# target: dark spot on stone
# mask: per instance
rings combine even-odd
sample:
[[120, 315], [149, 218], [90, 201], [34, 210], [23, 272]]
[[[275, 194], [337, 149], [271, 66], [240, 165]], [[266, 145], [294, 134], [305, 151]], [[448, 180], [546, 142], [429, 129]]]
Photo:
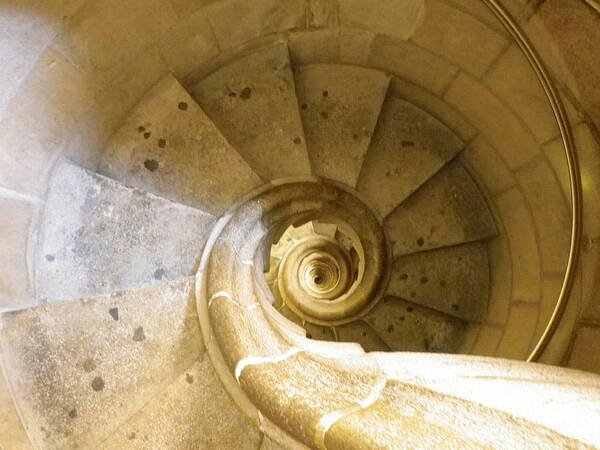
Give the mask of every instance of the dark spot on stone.
[[367, 336], [367, 332], [363, 331], [362, 334], [363, 337], [366, 337]]
[[430, 343], [429, 343], [428, 339], [424, 339], [424, 342], [423, 342], [425, 350], [429, 350]]
[[324, 90], [322, 93], [322, 95], [324, 98], [328, 97], [329, 93], [327, 90]]
[[230, 98], [231, 96], [232, 98], [237, 97], [237, 94], [235, 92], [231, 92], [228, 94]]
[[424, 245], [424, 240], [421, 236], [421, 238], [418, 238], [417, 243], [417, 245], [421, 247], [422, 246]]
[[119, 320], [119, 313], [118, 308], [111, 308], [110, 310], [109, 308], [109, 313], [114, 320], [117, 321]]
[[151, 135], [151, 132], [145, 132], [143, 135], [144, 139], [149, 139]]
[[166, 140], [161, 138], [161, 139], [158, 140], [158, 146], [159, 148], [163, 148], [165, 147], [167, 142], [166, 141]]
[[411, 292], [410, 295], [411, 298], [415, 298], [416, 296], [416, 292]]
[[462, 257], [458, 257], [458, 261], [462, 261], [464, 259]]
[[303, 142], [302, 141], [301, 138], [297, 137], [293, 139], [294, 144], [299, 145]]
[[302, 104], [301, 107], [302, 110], [306, 110], [308, 107], [308, 105], [306, 104]]
[[156, 160], [152, 159], [148, 159], [150, 160], [146, 160], [144, 163], [145, 168], [150, 171], [153, 172], [157, 170], [159, 166], [159, 164]]
[[127, 435], [128, 440], [132, 440], [136, 439], [136, 434], [137, 433], [133, 432]]
[[458, 311], [459, 309], [459, 305], [455, 303], [454, 302], [451, 306], [451, 307], [454, 311]]
[[241, 92], [240, 94], [240, 98], [244, 100], [246, 100], [250, 99], [251, 95], [251, 90], [249, 87], [245, 87]]
[[358, 134], [354, 134], [353, 137], [354, 140], [356, 141], [360, 140], [360, 136]]
[[156, 280], [161, 280], [165, 277], [166, 273], [164, 269], [157, 269], [154, 273], [153, 275]]
[[410, 147], [414, 146], [414, 142], [406, 140], [403, 140], [401, 143], [402, 147]]
[[97, 392], [104, 390], [105, 384], [104, 380], [100, 377], [95, 377], [91, 384], [93, 390]]
[[327, 331], [324, 327], [322, 330], [322, 334], [326, 334]]
[[85, 360], [83, 364], [83, 370], [88, 373], [93, 371], [94, 369], [95, 371], [96, 366], [95, 362], [90, 358], [89, 358]]
[[139, 326], [141, 327], [136, 328], [134, 332], [133, 339], [134, 341], [139, 342], [145, 340], [145, 336], [143, 327]]
[[[411, 312], [413, 311], [413, 307], [411, 306], [409, 306], [406, 308], [407, 312]], [[412, 294], [411, 295], [412, 297]]]
[[309, 333], [307, 333], [306, 336], [307, 338], [311, 339], [312, 337], [313, 336]]
[[401, 274], [400, 277], [401, 280], [406, 280], [408, 279], [408, 275], [406, 274]]
[[77, 417], [77, 410], [75, 409], [71, 409], [73, 410], [70, 410], [68, 414], [71, 419], [73, 419]]
[[186, 381], [188, 384], [192, 384], [194, 381], [194, 380], [193, 376], [192, 376], [188, 374], [186, 374]]
[[183, 111], [186, 111], [188, 108], [188, 104], [185, 102], [181, 102], [178, 104], [178, 108]]
[[387, 332], [390, 333], [392, 333], [394, 331], [394, 327], [393, 325], [389, 325], [387, 328]]
[[47, 261], [51, 262], [55, 260], [55, 257], [52, 255], [48, 254], [45, 256]]
[[145, 131], [145, 127], [144, 126], [140, 126], [136, 129], [139, 130], [137, 131], [141, 133]]
[[428, 277], [424, 276], [422, 277], [421, 277], [420, 281], [422, 284], [426, 284], [429, 280], [428, 281]]
[[324, 119], [328, 119], [328, 117], [329, 117], [327, 112], [324, 111], [320, 113], [321, 117]]
[[405, 317], [404, 316], [400, 316], [399, 319], [400, 321], [404, 321], [405, 319]]
[[440, 280], [440, 285], [441, 287], [445, 287], [446, 285], [446, 281], [444, 280]]

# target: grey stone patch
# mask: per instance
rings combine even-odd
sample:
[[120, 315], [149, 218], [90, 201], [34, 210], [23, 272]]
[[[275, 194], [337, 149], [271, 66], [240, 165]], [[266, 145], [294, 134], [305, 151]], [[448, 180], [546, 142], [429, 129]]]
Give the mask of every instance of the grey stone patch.
[[[447, 127], [424, 111], [405, 101], [390, 97], [385, 102], [357, 184], [357, 189], [367, 200], [379, 214], [385, 217], [398, 205], [423, 184], [465, 147], [462, 141]], [[402, 146], [403, 142], [412, 144]]]
[[359, 67], [331, 64], [312, 64], [295, 68], [296, 89], [299, 101], [302, 106], [301, 112], [313, 174], [342, 182], [352, 187], [355, 185], [386, 95], [389, 79], [385, 73]]
[[448, 353], [456, 353], [460, 348], [464, 334], [466, 324], [464, 321], [437, 311], [397, 298], [388, 296], [383, 298], [364, 319], [376, 333], [388, 346], [391, 351], [439, 352]]
[[177, 81], [170, 75], [160, 80], [140, 101], [130, 113], [119, 130], [112, 136], [104, 151], [99, 167], [101, 173], [124, 183], [219, 216], [241, 196], [261, 184], [260, 179], [229, 143], [213, 123]]
[[[195, 306], [194, 279], [188, 279], [163, 285], [124, 293], [51, 304], [27, 310], [4, 314], [0, 318], [0, 357], [25, 426], [35, 448], [87, 448], [94, 447], [117, 428], [126, 422], [166, 386], [188, 371], [189, 367], [203, 355], [204, 349]], [[143, 326], [145, 339], [142, 345], [132, 339], [132, 331]], [[114, 305], [123, 312], [118, 323], [107, 312]], [[75, 420], [67, 413], [74, 409], [78, 410]]]
[[145, 340], [144, 328], [140, 326], [135, 329], [132, 340], [133, 339], [136, 342], [140, 342], [144, 340]]
[[[222, 132], [259, 176], [266, 180], [282, 177], [310, 174], [310, 167], [298, 105], [287, 46], [284, 42], [259, 49], [224, 66], [191, 87], [191, 94]], [[292, 141], [299, 136], [303, 141], [298, 145]]]
[[111, 308], [110, 310], [109, 308], [109, 313], [112, 318], [116, 321], [120, 320], [119, 319], [119, 312], [118, 308]]
[[390, 280], [387, 290], [387, 295], [398, 297], [467, 321], [478, 321], [482, 319], [487, 307], [489, 291], [489, 264], [486, 242], [474, 242], [451, 247], [421, 252], [399, 257], [393, 263]]
[[384, 228], [391, 243], [394, 256], [398, 256], [419, 251], [444, 247], [491, 238], [497, 234], [495, 223], [485, 198], [469, 174], [459, 162], [453, 161], [441, 170], [391, 213], [386, 219]]
[[[46, 298], [50, 302], [106, 293], [156, 284], [165, 280], [181, 279], [193, 274], [207, 235], [215, 220], [213, 216], [125, 186], [67, 163], [61, 163], [53, 175], [42, 221], [36, 265], [36, 282], [38, 298]], [[157, 266], [165, 271], [165, 276], [157, 280], [154, 275]], [[56, 256], [55, 261], [49, 262], [45, 257], [48, 253]]]

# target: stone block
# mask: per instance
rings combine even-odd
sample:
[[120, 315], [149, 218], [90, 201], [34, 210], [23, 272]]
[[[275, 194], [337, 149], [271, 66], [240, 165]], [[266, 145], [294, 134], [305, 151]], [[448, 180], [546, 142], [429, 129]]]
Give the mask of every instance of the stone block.
[[539, 313], [539, 305], [533, 304], [528, 304], [517, 302], [513, 302], [510, 309], [509, 316], [503, 335], [495, 356], [502, 358], [523, 360], [528, 357], [531, 343], [534, 335]]
[[501, 326], [505, 325], [507, 319], [512, 293], [512, 263], [506, 235], [501, 234], [488, 242], [488, 254], [490, 270], [490, 292], [487, 312], [485, 322]]
[[567, 366], [577, 369], [583, 370], [600, 374], [600, 353], [598, 350], [598, 342], [600, 342], [600, 327], [591, 325], [581, 325], [577, 327], [573, 340], [572, 348], [569, 356]]
[[469, 142], [460, 157], [475, 174], [485, 187], [487, 192], [491, 194], [496, 194], [507, 190], [515, 185], [515, 179], [512, 173], [508, 168], [503, 160], [499, 155], [497, 150], [492, 147], [487, 141], [480, 136], [478, 136], [470, 142]]
[[481, 325], [477, 340], [471, 352], [472, 355], [489, 356], [495, 356], [498, 345], [502, 337], [503, 330], [494, 326], [486, 325]]

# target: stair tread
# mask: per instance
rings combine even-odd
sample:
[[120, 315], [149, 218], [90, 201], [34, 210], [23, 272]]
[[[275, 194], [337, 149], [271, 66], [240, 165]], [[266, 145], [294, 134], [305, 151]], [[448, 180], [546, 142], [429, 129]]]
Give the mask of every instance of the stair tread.
[[380, 215], [385, 217], [398, 205], [423, 184], [464, 148], [463, 142], [448, 128], [429, 114], [404, 100], [388, 97], [385, 102], [358, 180], [357, 189]]
[[486, 201], [475, 183], [465, 168], [458, 161], [453, 161], [442, 169], [386, 217], [384, 227], [391, 244], [394, 256], [443, 247], [490, 238], [497, 234], [495, 223]]
[[59, 163], [51, 178], [49, 192], [40, 228], [39, 243], [36, 258], [36, 292], [39, 300], [49, 302], [102, 294], [175, 280], [192, 275], [207, 237], [215, 221], [214, 216], [123, 185], [113, 180], [68, 163]]
[[401, 256], [393, 261], [390, 279], [386, 294], [404, 299], [467, 321], [480, 321], [486, 309], [489, 289], [489, 270], [486, 242], [475, 242]]
[[335, 327], [339, 342], [354, 342], [359, 343], [366, 352], [379, 351], [390, 351], [391, 349], [386, 343], [374, 330], [370, 325], [360, 320], [359, 320], [343, 325]]
[[129, 420], [110, 434], [100, 447], [115, 449], [138, 448], [143, 447], [193, 449], [205, 448], [251, 450], [256, 450], [260, 442], [260, 432], [247, 421], [237, 409], [224, 390], [213, 368], [209, 358], [205, 356], [190, 367], [162, 392], [156, 396]]
[[0, 318], [0, 347], [2, 362], [30, 437], [36, 448], [88, 448], [96, 445], [99, 439], [122, 424], [202, 355], [205, 351], [196, 312], [193, 277], [176, 282], [134, 291], [58, 303], [3, 314]]
[[391, 351], [437, 352], [452, 353], [459, 349], [465, 327], [464, 321], [448, 315], [396, 297], [386, 296], [363, 318], [387, 345]]
[[301, 106], [300, 110], [313, 174], [345, 183], [351, 187], [355, 185], [387, 92], [389, 77], [383, 72], [355, 66], [331, 64], [311, 64], [296, 67], [294, 71], [298, 100]]
[[190, 91], [192, 96], [208, 114], [222, 132], [260, 177], [266, 180], [289, 176], [310, 175], [310, 166], [298, 106], [287, 46], [282, 42], [269, 47], [260, 49], [221, 68], [193, 85]]
[[142, 99], [125, 120], [123, 125], [112, 137], [105, 149], [99, 167], [99, 172], [125, 183], [175, 201], [218, 215], [225, 211], [236, 199], [262, 183], [259, 178], [219, 131], [214, 124], [173, 76], [169, 75], [159, 81]]

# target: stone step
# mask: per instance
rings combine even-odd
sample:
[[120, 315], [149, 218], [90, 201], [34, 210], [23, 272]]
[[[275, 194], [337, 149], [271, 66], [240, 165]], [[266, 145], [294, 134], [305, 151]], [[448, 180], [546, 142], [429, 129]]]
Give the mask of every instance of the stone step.
[[434, 352], [453, 353], [457, 352], [462, 341], [466, 323], [459, 319], [448, 315], [396, 297], [385, 296], [364, 318], [365, 321], [387, 345], [391, 351]]
[[436, 173], [459, 152], [464, 148], [464, 144], [455, 134], [439, 121], [426, 112], [407, 102], [393, 97], [389, 97], [385, 102], [358, 180], [357, 189], [380, 215], [384, 217], [394, 210], [398, 205]]
[[287, 46], [283, 41], [274, 45], [260, 49], [228, 64], [191, 86], [190, 91], [192, 96], [206, 112], [242, 156], [263, 180], [289, 176], [310, 175], [310, 167], [302, 124], [299, 111]]
[[389, 77], [383, 72], [354, 66], [331, 64], [310, 64], [296, 67], [294, 71], [297, 93], [313, 174], [345, 183], [351, 187], [355, 185], [387, 92]]
[[235, 200], [261, 183], [260, 179], [227, 141], [208, 117], [174, 77], [168, 75], [161, 80], [143, 97], [108, 143], [99, 166], [99, 172], [126, 184], [217, 215], [223, 213]]
[[[25, 310], [6, 313], [0, 316], [0, 357], [24, 424], [35, 448], [94, 448], [130, 419], [134, 414], [187, 371], [194, 370], [205, 351], [196, 311], [193, 278], [139, 290], [46, 305]], [[209, 376], [205, 381], [199, 374], [194, 382], [214, 384]], [[179, 420], [177, 415], [169, 420]]]
[[386, 294], [404, 299], [467, 321], [480, 321], [486, 309], [489, 289], [489, 272], [487, 246], [486, 242], [474, 242], [451, 247], [421, 252], [399, 257], [394, 261]]
[[215, 221], [214, 216], [193, 208], [187, 207], [139, 190], [126, 187], [115, 181], [65, 162], [59, 164], [52, 174], [48, 196], [41, 223], [35, 270], [36, 294], [40, 302], [50, 302], [103, 294], [176, 280], [192, 275], [199, 259], [206, 239]]
[[384, 228], [391, 243], [394, 256], [396, 256], [490, 238], [497, 234], [495, 223], [483, 195], [465, 168], [458, 161], [453, 161], [442, 169], [386, 217]]

